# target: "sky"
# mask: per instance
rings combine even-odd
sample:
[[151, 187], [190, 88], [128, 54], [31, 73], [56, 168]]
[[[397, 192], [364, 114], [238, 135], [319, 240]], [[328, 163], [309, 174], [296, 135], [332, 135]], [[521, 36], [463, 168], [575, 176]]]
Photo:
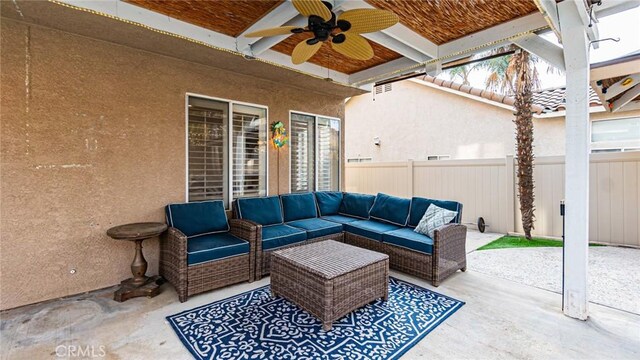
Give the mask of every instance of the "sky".
[[[591, 48], [590, 57], [590, 62], [595, 63], [613, 59], [630, 53], [635, 51], [640, 50], [640, 6], [636, 8], [598, 19], [598, 27], [600, 39], [609, 38], [620, 38], [620, 42], [608, 41], [600, 42], [599, 50]], [[557, 87], [565, 85], [565, 79], [563, 74], [551, 73], [546, 72], [548, 67], [545, 63], [538, 66], [541, 82], [541, 88], [545, 89]], [[470, 74], [470, 80], [471, 86], [475, 87], [484, 88], [484, 83], [488, 73], [484, 70], [476, 70]], [[558, 45], [556, 35], [550, 31], [540, 36]], [[450, 79], [447, 74], [441, 74], [439, 77]]]

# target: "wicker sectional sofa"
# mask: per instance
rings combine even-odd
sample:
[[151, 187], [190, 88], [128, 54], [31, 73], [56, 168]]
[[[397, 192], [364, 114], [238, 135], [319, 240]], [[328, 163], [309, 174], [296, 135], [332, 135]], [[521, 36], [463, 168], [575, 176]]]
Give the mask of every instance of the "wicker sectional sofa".
[[[452, 201], [435, 200], [417, 197], [405, 199], [380, 193], [376, 196], [371, 195], [336, 192], [317, 192], [254, 198], [237, 199], [233, 204], [234, 216], [243, 221], [255, 244], [255, 280], [270, 273], [270, 253], [275, 250], [328, 239], [336, 240], [389, 255], [390, 268], [416, 276], [431, 282], [436, 287], [442, 280], [459, 270], [466, 271], [466, 227], [460, 224], [462, 216], [462, 204]], [[433, 239], [413, 231], [428, 208], [431, 204], [458, 212], [457, 216], [448, 224], [436, 230]]]

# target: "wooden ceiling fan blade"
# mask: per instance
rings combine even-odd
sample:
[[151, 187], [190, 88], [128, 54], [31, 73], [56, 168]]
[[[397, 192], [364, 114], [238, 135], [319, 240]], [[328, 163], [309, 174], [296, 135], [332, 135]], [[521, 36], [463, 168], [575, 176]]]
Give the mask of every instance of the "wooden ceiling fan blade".
[[339, 20], [346, 20], [352, 25], [348, 32], [357, 34], [373, 32], [382, 30], [392, 26], [398, 23], [399, 17], [394, 13], [389, 11], [376, 9], [355, 9], [346, 11], [339, 16]]
[[301, 64], [305, 62], [313, 56], [320, 48], [324, 43], [322, 42], [318, 42], [312, 45], [307, 44], [307, 40], [303, 40], [295, 47], [291, 55], [292, 60], [293, 64]]
[[359, 60], [367, 60], [371, 59], [374, 55], [373, 49], [367, 40], [361, 36], [357, 34], [347, 32], [342, 34], [346, 35], [344, 42], [340, 43], [336, 43], [332, 42], [333, 49], [342, 54], [348, 57]]
[[296, 26], [280, 26], [282, 27], [270, 28], [264, 29], [251, 32], [245, 35], [245, 37], [264, 37], [282, 35], [288, 35], [293, 33], [292, 30], [300, 28]]
[[292, 0], [292, 3], [299, 13], [307, 17], [314, 15], [318, 16], [322, 18], [326, 21], [328, 21], [332, 18], [332, 14], [325, 4], [320, 0]]

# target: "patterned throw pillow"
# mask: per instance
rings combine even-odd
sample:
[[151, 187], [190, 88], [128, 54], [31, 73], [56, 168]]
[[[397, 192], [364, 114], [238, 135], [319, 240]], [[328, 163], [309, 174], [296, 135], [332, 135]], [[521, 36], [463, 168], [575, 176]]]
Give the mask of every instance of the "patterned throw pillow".
[[432, 238], [434, 237], [434, 231], [438, 228], [451, 222], [457, 215], [457, 211], [453, 211], [442, 208], [435, 205], [431, 204], [426, 211], [421, 220], [417, 226], [414, 230], [415, 232], [426, 235]]

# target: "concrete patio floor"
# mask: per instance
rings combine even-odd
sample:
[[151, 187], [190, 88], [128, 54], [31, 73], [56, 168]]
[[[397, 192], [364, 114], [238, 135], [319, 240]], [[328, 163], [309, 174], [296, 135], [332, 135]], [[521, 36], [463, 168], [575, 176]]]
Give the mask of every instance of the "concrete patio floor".
[[[402, 359], [436, 358], [461, 359], [636, 359], [640, 357], [640, 316], [598, 305], [590, 305], [591, 317], [585, 322], [569, 318], [561, 314], [561, 296], [556, 293], [470, 270], [465, 273], [458, 272], [434, 290], [466, 302], [464, 306], [408, 352]], [[192, 297], [188, 302], [180, 304], [171, 285], [164, 285], [160, 295], [152, 299], [138, 298], [120, 304], [111, 300], [113, 288], [6, 311], [1, 314], [0, 337], [1, 359], [33, 359], [56, 358], [56, 351], [65, 351], [60, 345], [93, 346], [97, 355], [103, 345], [105, 359], [189, 359], [190, 355], [165, 320], [165, 316], [202, 305], [268, 284], [269, 277], [256, 282], [240, 284]], [[432, 289], [431, 285], [421, 280], [392, 271], [392, 276]], [[486, 241], [469, 232], [470, 243]]]

